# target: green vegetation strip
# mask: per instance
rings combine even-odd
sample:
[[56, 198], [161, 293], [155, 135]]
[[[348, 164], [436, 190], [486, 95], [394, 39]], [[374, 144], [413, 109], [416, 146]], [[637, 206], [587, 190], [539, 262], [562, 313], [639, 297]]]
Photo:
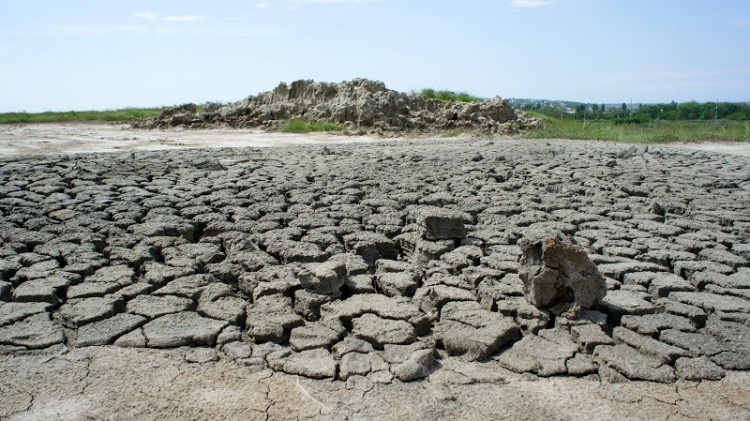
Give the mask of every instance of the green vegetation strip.
[[445, 90], [437, 90], [428, 88], [420, 91], [420, 94], [428, 98], [437, 99], [445, 101], [464, 102], [479, 102], [484, 100], [484, 98], [477, 97], [470, 94], [466, 92], [456, 92]]
[[78, 111], [56, 112], [30, 113], [21, 112], [17, 113], [0, 113], [0, 124], [27, 123], [40, 123], [63, 122], [86, 121], [131, 121], [136, 119], [153, 117], [161, 114], [164, 108], [129, 108], [125, 109], [101, 111]]
[[325, 132], [330, 131], [340, 131], [345, 130], [345, 126], [333, 123], [312, 121], [301, 119], [290, 119], [283, 124], [280, 128], [280, 132], [293, 133]]
[[651, 143], [681, 141], [688, 142], [711, 141], [724, 141], [743, 142], [750, 141], [750, 122], [742, 121], [720, 121], [716, 123], [708, 121], [668, 121], [662, 120], [644, 124], [619, 124], [608, 121], [596, 120], [590, 121], [563, 119], [557, 119], [529, 111], [529, 116], [541, 118], [545, 121], [542, 128], [527, 133], [524, 137], [540, 139], [555, 139], [606, 140]]

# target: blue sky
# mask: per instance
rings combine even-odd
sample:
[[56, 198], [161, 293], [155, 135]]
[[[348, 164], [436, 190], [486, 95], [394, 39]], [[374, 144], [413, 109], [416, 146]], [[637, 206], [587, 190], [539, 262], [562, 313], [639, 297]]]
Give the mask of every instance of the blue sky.
[[546, 98], [589, 102], [750, 101], [750, 0], [431, 0], [120, 0], [0, 0], [0, 112], [87, 109], [171, 105], [185, 102], [232, 101], [302, 78], [336, 82], [358, 77], [383, 80], [389, 88], [406, 91], [428, 87], [465, 91], [482, 96]]

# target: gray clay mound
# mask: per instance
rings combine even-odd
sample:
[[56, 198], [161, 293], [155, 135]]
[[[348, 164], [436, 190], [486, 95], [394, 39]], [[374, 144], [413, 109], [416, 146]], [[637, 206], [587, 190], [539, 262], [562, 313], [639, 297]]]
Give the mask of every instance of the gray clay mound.
[[[128, 155], [94, 154], [69, 158], [19, 159], [0, 163], [0, 353], [22, 354], [42, 349], [101, 345], [156, 348], [195, 347], [194, 358], [230, 360], [247, 367], [272, 370], [314, 378], [345, 379], [358, 375], [376, 383], [416, 380], [440, 371], [441, 360], [494, 361], [509, 369], [538, 376], [588, 376], [617, 381], [633, 379], [661, 382], [723, 378], [728, 371], [750, 369], [750, 159], [666, 148], [586, 142], [482, 141], [422, 141], [364, 145], [136, 152]], [[313, 85], [334, 99], [338, 94], [332, 86]], [[295, 94], [313, 100], [312, 89]]]
[[320, 120], [345, 125], [350, 132], [386, 135], [401, 134], [405, 132], [430, 132], [456, 130], [463, 130], [487, 133], [513, 134], [538, 126], [540, 121], [513, 110], [507, 101], [499, 98], [470, 103], [432, 99], [416, 94], [408, 94], [388, 89], [383, 82], [359, 79], [337, 83], [316, 82], [309, 80], [298, 80], [289, 85], [283, 83], [273, 90], [224, 106], [212, 106], [199, 112], [195, 104], [187, 104], [165, 111], [161, 116], [134, 123], [135, 128], [164, 128], [173, 127], [206, 128], [227, 126], [238, 128], [251, 128], [255, 127], [272, 128], [290, 119]]

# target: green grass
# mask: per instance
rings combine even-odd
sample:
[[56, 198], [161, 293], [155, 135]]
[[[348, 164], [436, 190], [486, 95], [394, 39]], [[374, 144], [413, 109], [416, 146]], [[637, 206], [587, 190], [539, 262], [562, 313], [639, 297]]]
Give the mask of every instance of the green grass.
[[326, 122], [319, 122], [300, 119], [289, 119], [279, 129], [281, 132], [292, 133], [326, 132], [327, 131], [340, 131], [345, 130], [345, 126], [338, 124]]
[[446, 138], [453, 138], [458, 137], [464, 134], [464, 132], [459, 130], [454, 130], [456, 131], [451, 131], [443, 134], [441, 137]]
[[686, 142], [711, 141], [726, 141], [743, 142], [750, 141], [750, 122], [744, 121], [719, 121], [716, 125], [711, 121], [707, 122], [697, 121], [660, 121], [644, 124], [614, 124], [608, 121], [590, 121], [558, 119], [532, 112], [528, 112], [529, 116], [541, 118], [545, 121], [543, 127], [527, 133], [524, 137], [540, 139], [553, 139], [609, 140], [618, 141], [652, 143], [681, 141]]
[[24, 112], [10, 113], [0, 113], [0, 124], [25, 123], [75, 122], [76, 121], [131, 121], [136, 119], [153, 117], [160, 114], [165, 108], [125, 108], [127, 109], [99, 111], [78, 111], [56, 112], [28, 113]]
[[470, 94], [466, 92], [457, 92], [445, 90], [437, 90], [429, 88], [427, 89], [422, 89], [420, 92], [421, 95], [428, 98], [437, 99], [445, 101], [464, 102], [479, 102], [484, 100], [484, 98], [477, 97]]

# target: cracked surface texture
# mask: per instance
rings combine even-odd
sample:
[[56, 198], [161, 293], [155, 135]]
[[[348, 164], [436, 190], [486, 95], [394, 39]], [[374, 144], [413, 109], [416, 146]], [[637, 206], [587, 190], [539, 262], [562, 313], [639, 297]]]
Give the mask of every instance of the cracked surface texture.
[[[432, 140], [320, 146], [162, 151], [4, 159], [0, 168], [0, 419], [150, 418], [284, 419], [291, 418], [375, 419], [387, 417], [452, 418], [690, 418], [705, 404], [712, 419], [747, 419], [750, 413], [750, 231], [750, 158], [658, 146], [631, 146], [610, 143], [506, 140]], [[569, 319], [525, 301], [518, 241], [529, 233], [550, 230], [567, 234], [603, 276], [607, 291], [601, 302]]]

